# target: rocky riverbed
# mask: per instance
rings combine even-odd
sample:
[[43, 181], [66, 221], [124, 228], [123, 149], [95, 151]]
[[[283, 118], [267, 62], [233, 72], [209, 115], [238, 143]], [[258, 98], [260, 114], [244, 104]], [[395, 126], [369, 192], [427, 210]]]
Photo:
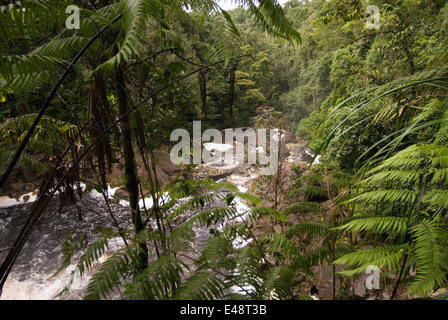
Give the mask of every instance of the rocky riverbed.
[[[55, 277], [54, 275], [61, 262], [61, 244], [68, 234], [79, 234], [86, 231], [88, 241], [92, 243], [98, 235], [94, 231], [97, 226], [114, 227], [113, 221], [108, 211], [103, 195], [94, 190], [84, 193], [76, 204], [65, 206], [60, 211], [57, 196], [51, 202], [42, 220], [32, 234], [17, 260], [4, 288], [1, 299], [78, 299], [82, 297], [91, 274], [95, 273], [95, 268], [80, 279], [75, 279], [71, 290], [60, 297], [56, 295], [66, 286], [75, 267], [75, 263]], [[7, 248], [11, 246], [26, 220], [31, 206], [36, 197], [35, 183], [22, 178], [20, 181], [9, 185], [8, 189], [0, 197], [0, 260], [4, 259]], [[246, 164], [241, 164], [232, 159], [229, 163], [201, 164], [188, 173], [183, 174], [181, 178], [198, 179], [207, 177], [217, 181], [226, 181], [235, 185], [243, 192], [250, 192], [252, 185], [259, 176], [259, 167]], [[109, 178], [110, 187], [108, 195], [111, 201], [111, 210], [121, 226], [129, 226], [129, 212], [126, 190], [120, 187], [121, 181], [121, 165], [116, 163]], [[305, 166], [312, 158], [312, 154], [305, 143], [298, 143], [291, 134], [282, 136], [282, 155], [285, 168], [300, 165]], [[157, 160], [157, 174], [161, 187], [165, 186], [182, 172], [180, 167], [172, 164], [168, 152], [155, 152]], [[124, 244], [118, 237], [111, 242], [108, 255]], [[208, 229], [202, 233], [197, 229], [198, 241], [204, 241], [209, 234]], [[140, 163], [139, 176], [143, 181], [148, 178]], [[249, 209], [241, 200], [237, 205], [242, 212]], [[146, 205], [151, 206], [151, 199], [147, 199]]]

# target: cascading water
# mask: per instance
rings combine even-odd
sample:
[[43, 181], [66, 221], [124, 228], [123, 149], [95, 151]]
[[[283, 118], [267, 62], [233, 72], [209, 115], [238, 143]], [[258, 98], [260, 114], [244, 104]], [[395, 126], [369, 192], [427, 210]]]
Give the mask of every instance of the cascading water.
[[[93, 190], [83, 194], [82, 199], [74, 205], [64, 207], [59, 213], [59, 203], [57, 195], [51, 201], [44, 216], [38, 226], [33, 232], [19, 256], [6, 282], [0, 299], [40, 300], [59, 299], [80, 299], [84, 296], [90, 276], [98, 270], [99, 264], [80, 278], [75, 276], [70, 290], [59, 297], [57, 296], [66, 286], [76, 265], [72, 264], [65, 270], [54, 276], [62, 261], [61, 244], [70, 232], [74, 235], [85, 232], [89, 244], [99, 237], [94, 228], [101, 226], [113, 228], [115, 227], [102, 194]], [[35, 198], [32, 194], [27, 194], [17, 200], [6, 197], [0, 197], [0, 262], [5, 258], [7, 249], [12, 245], [28, 216], [30, 207]], [[230, 182], [239, 188], [240, 192], [246, 192], [258, 174], [251, 167], [246, 174], [231, 173], [218, 180]], [[121, 227], [130, 227], [129, 203], [124, 200], [116, 200], [111, 202], [111, 208], [115, 218]], [[292, 145], [290, 155], [286, 158], [286, 162], [310, 161], [313, 156], [310, 149], [299, 146], [295, 149]], [[106, 257], [124, 245], [120, 237], [110, 241], [109, 250], [100, 260], [108, 259]], [[196, 241], [198, 245], [210, 237], [209, 228], [198, 228], [194, 229], [197, 234]], [[226, 170], [241, 167], [234, 157], [232, 163], [217, 163], [211, 164]], [[250, 209], [242, 200], [236, 200], [235, 209], [241, 214]], [[152, 199], [148, 198], [140, 201], [140, 207], [144, 203], [147, 209], [152, 206]], [[237, 239], [234, 243], [235, 248], [247, 245], [244, 239]], [[109, 196], [113, 199], [115, 189], [109, 189]], [[76, 255], [73, 260], [77, 262]], [[211, 165], [205, 165], [208, 169]], [[119, 294], [115, 298], [120, 299]]]

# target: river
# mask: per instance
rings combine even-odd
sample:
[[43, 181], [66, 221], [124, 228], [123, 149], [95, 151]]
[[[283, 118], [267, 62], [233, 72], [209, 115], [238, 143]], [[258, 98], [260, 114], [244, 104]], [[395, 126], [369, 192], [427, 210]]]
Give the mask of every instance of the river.
[[[85, 232], [89, 243], [95, 240], [98, 236], [94, 231], [97, 226], [104, 226], [113, 228], [114, 224], [102, 194], [94, 190], [83, 194], [82, 199], [74, 205], [63, 207], [60, 213], [57, 196], [51, 201], [44, 216], [30, 237], [19, 256], [5, 284], [0, 300], [24, 300], [81, 299], [85, 292], [90, 277], [98, 268], [99, 264], [81, 278], [75, 277], [70, 290], [61, 296], [56, 296], [66, 286], [75, 267], [74, 263], [64, 271], [54, 276], [62, 261], [61, 244], [69, 233], [78, 234]], [[30, 207], [35, 198], [31, 193], [16, 200], [0, 195], [0, 262], [6, 255], [5, 251], [12, 244], [20, 231], [28, 216]], [[241, 192], [245, 192], [249, 189], [251, 184], [258, 176], [255, 169], [250, 168], [245, 174], [238, 173], [237, 169], [228, 174], [214, 176], [217, 181], [227, 181], [238, 187]], [[313, 158], [311, 150], [300, 145], [291, 144], [288, 148], [290, 152], [285, 161], [293, 162], [302, 161], [308, 162]], [[111, 206], [114, 215], [120, 226], [129, 226], [129, 210], [127, 201], [112, 201]], [[100, 262], [124, 244], [121, 238], [111, 239], [108, 252], [101, 258]], [[204, 165], [200, 165], [195, 169], [198, 178], [207, 176], [210, 168]], [[209, 235], [209, 229], [196, 229], [198, 241], [204, 241]], [[237, 212], [243, 213], [250, 208], [241, 200], [236, 203]], [[234, 163], [226, 163], [224, 170], [239, 168], [242, 164]], [[114, 193], [116, 189], [109, 189], [109, 197], [114, 200]], [[245, 246], [244, 241], [234, 242], [234, 246]], [[151, 206], [151, 199], [146, 199], [146, 207]]]

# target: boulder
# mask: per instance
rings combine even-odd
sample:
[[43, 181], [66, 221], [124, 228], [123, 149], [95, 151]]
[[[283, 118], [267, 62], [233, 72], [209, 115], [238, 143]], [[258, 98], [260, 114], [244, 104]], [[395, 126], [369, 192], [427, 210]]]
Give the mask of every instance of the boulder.
[[285, 131], [282, 139], [282, 143], [286, 144], [297, 143], [296, 135], [289, 131]]
[[129, 192], [126, 187], [122, 187], [118, 189], [115, 192], [114, 196], [116, 199], [127, 200], [129, 199]]
[[[160, 188], [163, 188], [167, 186], [170, 182], [169, 176], [164, 170], [163, 171], [159, 165], [155, 165], [155, 170], [156, 174], [151, 170], [151, 178], [153, 182], [155, 179], [155, 175], [156, 175], [158, 183]], [[146, 183], [150, 182], [148, 173], [145, 167], [141, 165], [138, 169], [138, 174], [139, 178], [142, 183]]]

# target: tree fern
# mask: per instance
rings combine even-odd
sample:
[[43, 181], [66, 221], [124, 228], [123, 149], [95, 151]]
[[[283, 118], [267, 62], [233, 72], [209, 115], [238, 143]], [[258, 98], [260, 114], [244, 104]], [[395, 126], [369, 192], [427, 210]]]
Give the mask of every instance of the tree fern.
[[186, 300], [210, 300], [219, 299], [223, 297], [228, 286], [225, 282], [218, 277], [207, 271], [198, 271], [191, 276], [186, 279], [175, 291], [173, 295], [173, 299]]
[[335, 229], [341, 230], [352, 231], [371, 231], [377, 233], [386, 233], [402, 235], [406, 234], [410, 220], [406, 217], [376, 217], [372, 218], [361, 218], [353, 220]]
[[[99, 271], [94, 274], [89, 281], [86, 294], [84, 297], [85, 300], [94, 300], [107, 299], [114, 289], [120, 290], [122, 282], [128, 275], [130, 275], [129, 271], [138, 266], [139, 258], [135, 251], [136, 249], [127, 248], [114, 254], [101, 264]], [[129, 266], [131, 263], [132, 267]]]
[[278, 266], [270, 269], [265, 281], [264, 288], [269, 295], [275, 294], [280, 300], [290, 299], [292, 295], [292, 290], [294, 289], [295, 283], [296, 274], [290, 269], [282, 266]]
[[211, 238], [206, 241], [200, 257], [198, 260], [201, 265], [205, 265], [209, 267], [216, 268], [225, 268], [229, 269], [230, 265], [229, 255], [233, 253], [234, 249], [232, 241], [224, 236], [216, 236]]
[[350, 276], [364, 272], [368, 266], [372, 265], [376, 266], [380, 269], [387, 266], [389, 270], [393, 270], [397, 271], [400, 267], [399, 263], [404, 254], [404, 248], [398, 245], [396, 246], [380, 246], [370, 249], [357, 251], [352, 253], [349, 253], [334, 261], [334, 264], [339, 265], [346, 265], [354, 268], [339, 272], [340, 274]]
[[255, 222], [263, 217], [269, 217], [275, 220], [282, 222], [287, 220], [288, 216], [281, 212], [272, 208], [266, 207], [255, 207], [250, 209], [247, 217], [253, 222]]
[[26, 0], [19, 3], [17, 2], [11, 7], [0, 12], [0, 40], [5, 43], [7, 42], [14, 43], [19, 40], [41, 35], [52, 31], [56, 28], [59, 29], [66, 18], [65, 12], [67, 5], [66, 3], [54, 0]]
[[149, 263], [147, 267], [142, 272], [138, 274], [135, 280], [125, 286], [125, 290], [123, 294], [125, 299], [132, 300], [146, 300], [165, 299], [171, 295], [172, 295], [172, 286], [180, 283], [184, 271], [188, 269], [187, 265], [177, 258], [172, 255], [167, 254], [160, 257], [153, 262]]
[[[347, 201], [356, 204], [356, 209], [362, 213], [346, 221], [336, 229], [343, 231], [357, 232], [366, 231], [383, 234], [399, 235], [399, 237], [388, 237], [385, 245], [348, 254], [337, 260], [334, 264], [345, 264], [353, 268], [340, 273], [346, 275], [353, 275], [361, 272], [369, 265], [375, 265], [381, 268], [385, 266], [397, 274], [408, 268], [412, 262], [418, 271], [416, 276], [409, 278], [409, 293], [424, 295], [429, 293], [446, 281], [445, 274], [448, 264], [446, 256], [446, 245], [447, 227], [444, 218], [447, 210], [446, 175], [448, 148], [433, 144], [415, 144], [397, 153], [368, 172], [366, 177], [358, 183], [360, 194]], [[398, 263], [403, 256], [409, 257], [401, 267]], [[371, 216], [372, 210], [377, 216]]]
[[448, 250], [446, 246], [448, 242], [448, 233], [446, 224], [442, 223], [440, 218], [436, 218], [432, 220], [426, 219], [422, 222], [416, 225], [410, 230], [415, 244], [413, 247], [414, 250], [413, 255], [417, 264], [417, 273], [410, 285], [408, 292], [416, 294], [425, 295], [432, 292], [437, 288], [446, 284], [446, 275], [448, 268]]
[[296, 224], [290, 227], [282, 233], [286, 236], [290, 237], [298, 233], [304, 234], [308, 234], [312, 236], [318, 236], [323, 235], [328, 231], [328, 227], [326, 225], [319, 223], [299, 223], [301, 224]]

